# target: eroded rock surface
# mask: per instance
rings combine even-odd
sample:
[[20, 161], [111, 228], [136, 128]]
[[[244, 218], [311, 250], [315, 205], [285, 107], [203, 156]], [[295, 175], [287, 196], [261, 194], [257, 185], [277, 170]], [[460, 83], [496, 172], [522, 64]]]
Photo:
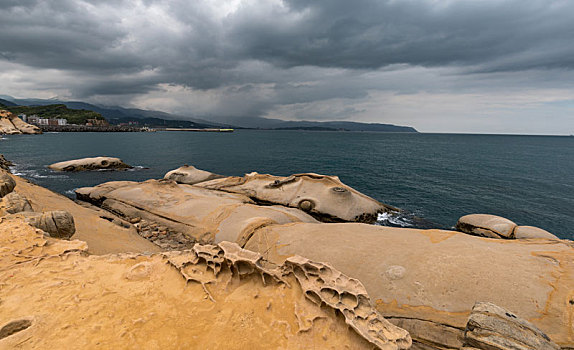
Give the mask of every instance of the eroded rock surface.
[[468, 317], [477, 299], [490, 302], [513, 311], [543, 331], [555, 342], [564, 347], [574, 347], [573, 321], [574, 305], [572, 294], [574, 287], [574, 250], [572, 242], [555, 240], [496, 240], [473, 236], [453, 231], [405, 229], [359, 224], [317, 224], [295, 223], [289, 225], [269, 226], [257, 231], [244, 247], [250, 250], [259, 252], [268, 260], [280, 265], [288, 256], [301, 255], [315, 261], [328, 261], [334, 268], [363, 282], [370, 296], [376, 301], [377, 309], [387, 318], [409, 331], [415, 343], [422, 348], [460, 348]]
[[459, 219], [456, 225], [456, 229], [462, 232], [474, 235], [493, 238], [511, 238], [514, 230], [517, 225], [513, 222], [505, 218], [498, 216], [486, 214], [472, 214], [463, 216]]
[[41, 134], [42, 132], [39, 127], [26, 123], [16, 116], [10, 112], [6, 110], [0, 110], [0, 134]]
[[0, 198], [2, 198], [13, 191], [16, 185], [16, 183], [12, 177], [6, 172], [0, 170]]
[[149, 255], [128, 254], [99, 256], [86, 256], [86, 244], [80, 241], [61, 241], [46, 237], [16, 218], [0, 221], [0, 278], [2, 282], [0, 316], [0, 348], [22, 347], [32, 349], [90, 348], [96, 346], [104, 348], [154, 348], [299, 349], [303, 348], [338, 349], [344, 348], [361, 349], [406, 349], [412, 344], [408, 333], [386, 321], [372, 306], [362, 284], [327, 266], [294, 256], [281, 266], [264, 261], [259, 254], [243, 250], [234, 244], [196, 246], [191, 250]]
[[32, 207], [28, 199], [21, 195], [15, 192], [11, 192], [5, 196], [0, 200], [0, 216], [22, 212], [29, 212], [33, 211]]
[[559, 239], [558, 237], [547, 231], [537, 227], [529, 226], [517, 226], [513, 233], [514, 238], [519, 239], [531, 239], [535, 238], [554, 239]]
[[94, 157], [92, 158], [85, 158], [79, 159], [60, 162], [49, 165], [49, 168], [60, 171], [76, 172], [77, 171], [104, 170], [123, 170], [133, 168], [129, 165], [125, 164], [122, 160], [118, 158], [108, 157]]
[[335, 176], [329, 176], [310, 173], [293, 175], [285, 177], [254, 173], [250, 173], [242, 177], [229, 177], [200, 183], [196, 185], [208, 189], [242, 194], [260, 202], [271, 203], [300, 209], [318, 217], [323, 221], [342, 221], [375, 222], [379, 213], [390, 211], [398, 211], [398, 209], [385, 205], [363, 194], [344, 184]]
[[122, 220], [112, 213], [100, 209], [78, 204], [66, 197], [34, 184], [18, 176], [10, 175], [17, 185], [15, 191], [28, 200], [34, 212], [42, 212], [60, 210], [65, 210], [73, 216], [76, 232], [72, 238], [88, 242], [90, 254], [101, 254], [125, 252], [156, 252], [160, 250], [157, 246], [139, 236], [135, 228], [131, 225], [125, 225]]
[[[183, 243], [181, 234], [190, 243], [216, 243], [224, 241], [233, 241], [243, 246], [254, 232], [268, 225], [283, 224], [295, 222], [318, 222], [310, 216], [298, 209], [279, 206], [259, 206], [245, 195], [205, 189], [200, 187], [180, 184], [170, 180], [149, 180], [142, 183], [124, 182], [107, 183], [89, 188], [77, 189], [78, 198], [89, 201], [123, 217], [127, 220], [140, 219], [142, 223], [136, 222], [141, 235], [159, 244], [174, 244], [179, 249]], [[159, 236], [152, 236], [156, 228]]]
[[475, 347], [479, 349], [498, 350], [513, 350], [517, 349], [532, 350], [560, 350], [559, 346], [551, 341], [547, 335], [531, 323], [524, 320], [511, 312], [491, 303], [478, 302], [474, 305], [467, 324], [465, 332], [465, 345]]
[[14, 114], [10, 120], [14, 127], [24, 134], [42, 134], [42, 132], [40, 128], [39, 127], [25, 122], [15, 115]]
[[10, 168], [9, 167], [13, 165], [13, 163], [9, 161], [1, 154], [0, 155], [0, 169], [6, 171], [6, 172], [10, 172]]
[[551, 239], [557, 239], [559, 238], [549, 232], [539, 228], [531, 226], [519, 226], [513, 222], [505, 218], [498, 216], [486, 214], [472, 214], [461, 217], [456, 224], [456, 229], [462, 232], [478, 236], [493, 238], [516, 239], [532, 239], [536, 238]]
[[193, 185], [198, 183], [220, 178], [222, 178], [225, 176], [212, 173], [207, 171], [201, 170], [189, 165], [185, 165], [177, 169], [170, 171], [164, 175], [164, 179], [176, 181], [177, 183]]
[[60, 210], [58, 211], [50, 211], [41, 213], [33, 212], [21, 212], [14, 214], [8, 215], [7, 218], [19, 218], [31, 225], [49, 234], [51, 237], [63, 239], [69, 239], [75, 232], [75, 226], [73, 217], [70, 213]]

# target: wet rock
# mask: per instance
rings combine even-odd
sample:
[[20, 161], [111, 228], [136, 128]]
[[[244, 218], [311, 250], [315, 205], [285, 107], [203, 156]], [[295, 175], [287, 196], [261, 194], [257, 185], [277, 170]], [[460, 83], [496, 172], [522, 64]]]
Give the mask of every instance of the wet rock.
[[514, 231], [514, 238], [519, 239], [530, 239], [534, 238], [555, 239], [559, 239], [558, 237], [547, 231], [537, 227], [529, 226], [517, 226]]
[[75, 232], [75, 228], [73, 216], [69, 213], [65, 211], [49, 211], [44, 213], [30, 212], [24, 212], [8, 215], [7, 218], [20, 218], [29, 224], [47, 233], [52, 237], [62, 239], [69, 239]]
[[129, 165], [125, 164], [122, 160], [118, 158], [108, 157], [95, 157], [93, 158], [85, 158], [67, 161], [52, 164], [48, 167], [54, 170], [72, 172], [82, 171], [97, 170], [123, 170], [133, 168]]
[[2, 198], [13, 191], [16, 186], [16, 182], [14, 180], [8, 173], [1, 171], [0, 172], [0, 198]]
[[550, 338], [543, 332], [531, 323], [524, 320], [511, 312], [491, 303], [479, 302], [474, 305], [466, 327], [464, 340], [465, 345], [487, 350], [511, 350], [522, 349], [526, 350], [530, 349], [543, 350], [559, 350], [560, 346], [552, 342]]
[[513, 232], [517, 225], [513, 222], [505, 218], [498, 216], [486, 214], [472, 214], [461, 217], [456, 224], [456, 229], [462, 232], [474, 235], [492, 238], [512, 238]]
[[222, 178], [225, 176], [212, 173], [207, 171], [201, 170], [189, 165], [185, 165], [177, 169], [170, 171], [164, 175], [164, 179], [173, 180], [177, 182], [177, 183], [193, 185], [202, 182], [220, 178]]

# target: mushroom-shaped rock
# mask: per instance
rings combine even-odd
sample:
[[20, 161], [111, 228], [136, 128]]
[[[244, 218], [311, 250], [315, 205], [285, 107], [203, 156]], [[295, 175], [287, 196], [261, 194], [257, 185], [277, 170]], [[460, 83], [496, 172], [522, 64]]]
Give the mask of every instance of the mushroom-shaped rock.
[[492, 238], [513, 238], [513, 232], [517, 225], [513, 222], [505, 218], [498, 216], [486, 214], [472, 214], [461, 217], [456, 224], [456, 229], [460, 231], [468, 234]]
[[32, 207], [29, 201], [23, 196], [15, 192], [11, 192], [5, 196], [0, 201], [0, 216], [10, 214], [21, 212], [29, 212], [33, 211]]
[[8, 174], [4, 172], [0, 171], [0, 198], [2, 198], [13, 191], [16, 185], [16, 184], [13, 178]]
[[63, 239], [69, 239], [75, 232], [75, 226], [73, 217], [69, 212], [59, 210], [57, 211], [50, 211], [42, 213], [32, 212], [23, 212], [9, 215], [8, 218], [21, 218], [29, 224], [49, 234], [51, 237]]
[[559, 239], [558, 237], [547, 231], [537, 227], [529, 226], [517, 226], [514, 231], [514, 238], [519, 239], [530, 239], [534, 238], [555, 239]]
[[108, 157], [95, 157], [93, 158], [85, 158], [73, 160], [65, 161], [57, 163], [52, 164], [48, 167], [54, 170], [63, 171], [73, 172], [78, 171], [101, 170], [120, 170], [132, 168], [130, 165], [125, 164], [122, 160], [118, 158]]
[[552, 342], [548, 336], [534, 325], [522, 319], [511, 312], [491, 303], [483, 302], [479, 302], [474, 305], [466, 327], [464, 342], [465, 340], [465, 345], [474, 347], [479, 349], [498, 350], [532, 349], [543, 350], [559, 350], [560, 346]]
[[195, 168], [194, 166], [185, 165], [177, 169], [172, 170], [165, 174], [164, 179], [174, 180], [178, 183], [191, 185], [206, 181], [212, 180], [214, 179], [223, 178], [224, 176], [216, 174], [206, 171]]
[[301, 209], [319, 218], [323, 221], [344, 221], [375, 222], [378, 213], [390, 211], [398, 211], [398, 209], [385, 205], [363, 194], [344, 184], [335, 176], [329, 176], [310, 173], [292, 175], [288, 177], [281, 177], [265, 174], [251, 173], [241, 177], [230, 177], [200, 183], [196, 186], [222, 191], [243, 194], [258, 201], [282, 205]]

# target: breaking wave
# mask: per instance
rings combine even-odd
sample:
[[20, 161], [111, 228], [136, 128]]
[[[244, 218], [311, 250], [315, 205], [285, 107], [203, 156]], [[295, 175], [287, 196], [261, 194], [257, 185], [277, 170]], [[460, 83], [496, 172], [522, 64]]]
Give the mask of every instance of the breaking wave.
[[401, 213], [393, 213], [385, 212], [383, 213], [379, 213], [375, 225], [383, 226], [404, 227], [414, 227], [412, 218], [409, 218], [409, 215], [404, 215]]

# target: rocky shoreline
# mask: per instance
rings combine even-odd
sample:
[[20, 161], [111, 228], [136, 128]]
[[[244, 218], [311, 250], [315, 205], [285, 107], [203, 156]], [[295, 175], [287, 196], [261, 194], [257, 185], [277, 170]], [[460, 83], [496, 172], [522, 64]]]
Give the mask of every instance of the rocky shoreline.
[[[50, 326], [58, 329], [70, 322], [78, 333], [116, 347], [150, 346], [152, 341], [165, 347], [208, 346], [240, 348], [241, 339], [259, 343], [262, 348], [306, 348], [457, 349], [574, 349], [574, 244], [539, 229], [517, 225], [507, 219], [489, 216], [462, 217], [456, 227], [461, 231], [408, 229], [369, 225], [382, 212], [392, 216], [401, 210], [374, 200], [343, 184], [337, 177], [314, 174], [296, 174], [286, 177], [251, 173], [241, 177], [228, 177], [186, 166], [170, 172], [161, 180], [111, 182], [77, 190], [77, 203], [1, 170], [3, 191], [0, 207], [0, 239], [5, 243], [0, 258], [5, 262], [0, 274], [8, 284], [0, 292], [1, 317], [11, 322], [0, 324], [0, 336], [22, 322], [30, 326], [0, 337], [0, 346], [28, 340], [30, 348], [61, 344], [65, 340], [41, 338]], [[95, 293], [82, 309], [90, 321], [78, 322], [79, 316], [50, 310], [56, 316], [46, 324], [42, 307], [60, 292], [84, 300], [81, 293], [106, 289], [108, 283], [139, 309], [111, 310], [109, 296]], [[69, 221], [52, 216], [53, 227], [27, 218], [41, 216], [56, 210], [64, 211], [73, 218], [74, 235], [70, 235]], [[144, 321], [123, 323], [122, 330], [136, 336], [124, 338], [104, 333], [114, 322], [141, 317]], [[147, 323], [154, 318], [156, 324], [169, 320], [170, 330], [153, 331], [153, 336], [144, 336]], [[15, 301], [29, 289], [38, 295], [37, 301], [25, 309]], [[218, 334], [218, 327], [227, 330], [228, 336], [203, 338], [203, 343], [189, 343], [201, 333]], [[152, 290], [163, 295], [160, 309], [142, 298]], [[178, 311], [195, 319], [191, 323], [174, 323], [167, 315]], [[34, 277], [59, 267], [59, 272], [42, 281]], [[71, 274], [71, 266], [81, 266], [87, 277]], [[95, 281], [83, 292], [74, 288], [91, 279]], [[72, 281], [55, 289], [49, 285], [63, 279]], [[226, 315], [230, 312], [244, 315], [240, 323]], [[226, 301], [241, 297], [242, 309]], [[133, 282], [143, 294], [128, 293]], [[259, 307], [259, 300], [274, 306]], [[217, 307], [218, 313], [203, 312]], [[166, 336], [181, 328], [175, 337]], [[136, 317], [150, 311], [155, 315]]]

